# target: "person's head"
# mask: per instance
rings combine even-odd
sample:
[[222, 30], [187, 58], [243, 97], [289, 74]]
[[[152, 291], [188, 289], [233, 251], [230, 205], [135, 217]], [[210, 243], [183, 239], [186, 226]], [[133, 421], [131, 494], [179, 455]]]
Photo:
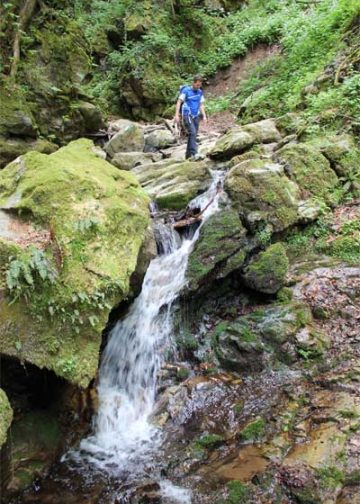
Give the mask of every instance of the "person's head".
[[196, 75], [193, 77], [193, 81], [192, 85], [193, 89], [200, 89], [202, 85], [202, 77], [200, 75]]

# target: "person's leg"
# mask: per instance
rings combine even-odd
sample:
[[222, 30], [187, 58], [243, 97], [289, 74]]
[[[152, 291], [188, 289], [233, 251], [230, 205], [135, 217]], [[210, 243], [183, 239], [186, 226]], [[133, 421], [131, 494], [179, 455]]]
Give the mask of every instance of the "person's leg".
[[185, 159], [188, 159], [191, 155], [191, 148], [190, 150], [191, 144], [191, 126], [190, 121], [188, 116], [184, 116], [183, 120], [187, 133], [187, 147], [185, 157]]
[[197, 153], [197, 144], [196, 139], [198, 124], [198, 118], [191, 118], [191, 120], [189, 128], [189, 151], [191, 156], [195, 156]]

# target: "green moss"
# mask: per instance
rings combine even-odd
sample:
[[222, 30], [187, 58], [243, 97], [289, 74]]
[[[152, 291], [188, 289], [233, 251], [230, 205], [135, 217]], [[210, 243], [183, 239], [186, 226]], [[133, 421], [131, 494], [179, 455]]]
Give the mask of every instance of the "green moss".
[[292, 300], [293, 294], [292, 288], [284, 287], [280, 289], [277, 294], [277, 300], [282, 303], [287, 303]]
[[300, 187], [303, 193], [303, 197], [313, 196], [322, 199], [327, 203], [335, 203], [337, 202], [333, 192], [338, 183], [338, 179], [329, 162], [316, 148], [307, 144], [288, 144], [281, 149], [278, 153], [279, 159], [285, 164], [287, 173]]
[[[136, 267], [139, 250], [144, 239], [149, 220], [148, 209], [148, 199], [131, 173], [119, 170], [95, 155], [91, 141], [83, 139], [71, 143], [67, 146], [48, 156], [34, 152], [30, 152], [0, 172], [0, 201], [4, 204], [15, 194], [20, 195], [12, 208], [33, 224], [50, 233], [49, 241], [45, 245], [44, 256], [49, 266], [54, 272], [53, 281], [45, 281], [41, 274], [32, 274], [33, 282], [26, 287], [26, 278], [16, 291], [7, 280], [7, 298], [0, 301], [4, 315], [0, 319], [2, 334], [0, 338], [1, 352], [13, 355], [15, 328], [21, 345], [21, 357], [41, 367], [48, 367], [73, 382], [86, 386], [96, 372], [101, 332], [106, 323], [109, 309], [116, 303], [128, 295], [130, 288], [130, 277]], [[14, 258], [22, 268], [26, 266], [26, 253], [17, 248]], [[11, 263], [1, 265], [11, 272]], [[9, 299], [17, 299], [16, 304], [8, 305]], [[31, 294], [31, 304], [24, 302]], [[8, 328], [6, 320], [10, 320], [12, 329]], [[6, 269], [2, 277], [3, 284], [6, 277]]]
[[264, 420], [260, 418], [257, 419], [252, 422], [248, 423], [245, 428], [242, 429], [239, 434], [241, 439], [248, 441], [257, 441], [261, 439], [264, 435], [265, 433], [265, 425], [266, 425]]
[[7, 397], [4, 391], [0, 388], [0, 448], [4, 444], [7, 438], [7, 432], [13, 418], [13, 412]]
[[249, 502], [250, 496], [250, 490], [248, 486], [240, 481], [234, 480], [227, 483], [228, 496], [225, 500], [221, 500], [219, 504], [245, 504]]
[[335, 489], [343, 484], [345, 479], [345, 473], [337, 467], [333, 466], [329, 466], [317, 469], [317, 474], [320, 479], [320, 483], [322, 488], [326, 490], [331, 489]]
[[234, 166], [229, 172], [225, 180], [225, 188], [232, 200], [235, 207], [245, 219], [247, 226], [254, 232], [261, 231], [270, 225], [272, 230], [279, 231], [287, 228], [298, 220], [299, 187], [285, 175], [281, 166], [262, 159], [251, 159]]
[[199, 447], [207, 449], [212, 449], [218, 446], [224, 442], [224, 437], [220, 435], [214, 434], [205, 434], [198, 438], [195, 442]]
[[225, 276], [231, 272], [241, 267], [245, 259], [246, 253], [242, 248], [245, 243], [244, 239], [246, 231], [242, 225], [237, 212], [231, 209], [226, 209], [210, 217], [200, 230], [200, 236], [195, 245], [194, 249], [190, 255], [186, 275], [189, 280], [189, 289], [196, 289], [206, 281], [210, 275]]
[[282, 286], [285, 280], [289, 265], [289, 263], [284, 246], [280, 242], [272, 245], [255, 257], [245, 269], [244, 278], [247, 284], [251, 287], [262, 292], [269, 293], [277, 292]]
[[244, 402], [242, 401], [240, 401], [235, 404], [233, 408], [235, 413], [237, 414], [241, 414], [243, 411], [244, 406]]

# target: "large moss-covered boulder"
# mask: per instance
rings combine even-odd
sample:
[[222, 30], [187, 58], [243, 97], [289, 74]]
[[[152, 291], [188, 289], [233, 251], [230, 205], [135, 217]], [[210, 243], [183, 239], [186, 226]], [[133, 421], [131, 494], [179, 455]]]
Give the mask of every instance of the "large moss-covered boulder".
[[329, 204], [337, 202], [333, 192], [338, 183], [338, 179], [327, 158], [313, 146], [302, 143], [300, 144], [288, 144], [279, 150], [277, 154], [278, 160], [285, 165], [285, 169], [290, 178], [297, 183], [301, 190], [303, 199], [311, 197], [319, 198]]
[[324, 137], [318, 137], [309, 143], [318, 149], [330, 162], [331, 166], [339, 177], [352, 177], [357, 175], [360, 181], [360, 150], [357, 146], [354, 137], [348, 134], [343, 134], [339, 135], [336, 135]]
[[299, 191], [297, 184], [290, 180], [285, 174], [282, 166], [263, 159], [251, 159], [234, 166], [228, 173], [225, 180], [225, 188], [234, 204], [244, 219], [247, 225], [252, 231], [270, 224], [275, 231], [283, 230], [295, 223], [298, 219]]
[[0, 283], [0, 352], [50, 369], [71, 382], [85, 387], [95, 375], [98, 365], [101, 332], [106, 323], [109, 311], [114, 305], [129, 295], [131, 278], [137, 266], [139, 253], [149, 224], [148, 198], [132, 173], [120, 170], [98, 157], [91, 140], [79, 139], [49, 155], [31, 152], [20, 157], [0, 172], [0, 205], [3, 224], [0, 245], [1, 276]]
[[175, 210], [184, 208], [194, 197], [208, 188], [211, 182], [211, 177], [209, 169], [210, 163], [206, 160], [199, 162], [190, 161], [180, 162], [175, 162], [170, 159], [148, 164], [141, 165], [133, 169], [133, 173], [135, 173], [141, 184], [146, 190], [150, 197], [157, 203], [160, 208], [164, 208]]
[[144, 134], [141, 126], [134, 122], [124, 119], [116, 121], [116, 133], [106, 145], [105, 149], [111, 158], [117, 153], [122, 152], [139, 152], [143, 151], [145, 144]]
[[255, 144], [275, 142], [281, 139], [280, 133], [277, 129], [274, 121], [270, 119], [265, 120], [243, 126], [235, 127], [218, 139], [214, 146], [209, 153], [210, 157], [218, 159], [228, 159], [247, 150]]
[[252, 258], [250, 262], [246, 267], [242, 278], [245, 284], [251, 288], [260, 292], [271, 294], [276, 293], [283, 285], [285, 281], [289, 266], [289, 262], [286, 253], [285, 247], [280, 243], [272, 244], [264, 251]]
[[[260, 370], [277, 359], [286, 363], [290, 363], [306, 355], [307, 358], [314, 358], [320, 355], [328, 345], [326, 337], [315, 329], [310, 308], [304, 303], [290, 303], [286, 305], [278, 305], [256, 310], [250, 314], [242, 316], [233, 321], [224, 321], [219, 323], [210, 335], [213, 349], [222, 367], [233, 371], [250, 372], [254, 370]], [[303, 337], [305, 332], [308, 338]]]
[[0, 448], [4, 444], [7, 438], [7, 432], [10, 425], [12, 421], [13, 416], [13, 412], [6, 394], [1, 388], [0, 391]]
[[243, 265], [246, 255], [246, 230], [242, 224], [237, 211], [229, 208], [226, 208], [221, 211], [213, 215], [205, 222], [200, 231], [200, 236], [196, 243], [194, 248], [189, 257], [188, 265], [186, 275], [188, 280], [188, 284], [187, 288], [191, 291], [197, 290], [200, 286], [209, 288], [213, 280], [227, 276], [231, 272], [238, 269]]

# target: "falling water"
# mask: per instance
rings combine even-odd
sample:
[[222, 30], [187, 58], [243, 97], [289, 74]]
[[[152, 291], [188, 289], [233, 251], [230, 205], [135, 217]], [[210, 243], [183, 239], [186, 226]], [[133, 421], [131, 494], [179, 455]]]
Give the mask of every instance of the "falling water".
[[[98, 413], [94, 420], [94, 434], [82, 441], [80, 446], [82, 455], [102, 469], [115, 468], [138, 473], [159, 440], [159, 431], [150, 423], [149, 418], [154, 406], [155, 398], [157, 373], [162, 363], [165, 351], [169, 348], [171, 342], [172, 322], [172, 305], [186, 281], [185, 274], [189, 255], [199, 234], [199, 228], [191, 238], [180, 240], [176, 232], [169, 227], [164, 226], [157, 229], [160, 239], [159, 254], [150, 264], [143, 282], [142, 291], [132, 305], [127, 316], [118, 322], [111, 332], [101, 363], [98, 393], [100, 403]], [[193, 201], [192, 205], [204, 209], [203, 222], [212, 214], [218, 210], [219, 196], [218, 188], [222, 177], [222, 172], [214, 172], [212, 184], [208, 191]]]

